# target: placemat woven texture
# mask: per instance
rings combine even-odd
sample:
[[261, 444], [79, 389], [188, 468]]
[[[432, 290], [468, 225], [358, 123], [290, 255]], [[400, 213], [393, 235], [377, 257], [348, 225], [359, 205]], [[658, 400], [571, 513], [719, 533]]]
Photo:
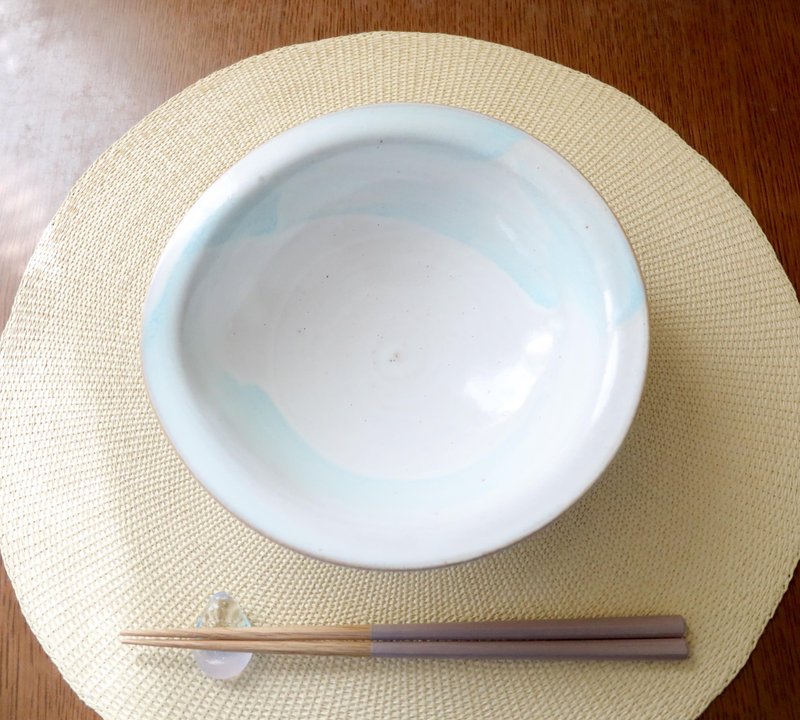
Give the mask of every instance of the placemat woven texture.
[[[247, 718], [629, 719], [696, 717], [743, 665], [787, 586], [800, 554], [800, 309], [795, 294], [752, 215], [717, 171], [636, 101], [588, 76], [513, 49], [452, 36], [375, 33], [288, 47], [242, 61], [191, 86], [151, 114], [108, 150], [74, 187], [39, 245], [23, 280], [0, 351], [0, 549], [24, 612], [37, 637], [75, 691], [105, 718]], [[510, 122], [552, 146], [581, 170], [607, 200], [630, 238], [645, 277], [651, 312], [651, 366], [641, 409], [623, 449], [593, 490], [555, 523], [506, 551], [459, 566], [422, 572], [368, 572], [314, 561], [263, 539], [220, 508], [187, 472], [162, 433], [146, 397], [139, 366], [138, 337], [142, 303], [156, 262], [174, 227], [202, 191], [247, 152], [281, 131], [323, 113], [360, 104], [387, 101], [433, 102], [469, 108]], [[681, 663], [622, 663], [395, 660], [257, 656], [244, 675], [230, 684], [206, 680], [183, 651], [121, 647], [115, 633], [125, 627], [190, 625], [210, 592], [224, 589], [235, 595], [256, 624], [427, 621], [681, 613], [689, 620], [692, 659]]]

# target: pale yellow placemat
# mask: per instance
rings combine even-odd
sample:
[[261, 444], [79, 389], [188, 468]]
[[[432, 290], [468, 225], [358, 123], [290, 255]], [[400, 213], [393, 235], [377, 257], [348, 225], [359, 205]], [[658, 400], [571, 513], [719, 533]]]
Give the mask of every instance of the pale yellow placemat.
[[[750, 212], [716, 171], [636, 101], [586, 76], [513, 49], [447, 36], [384, 33], [348, 37], [281, 49], [243, 61], [192, 86], [155, 111], [103, 155], [72, 190], [31, 260], [0, 350], [0, 547], [26, 618], [76, 693], [106, 718], [454, 718], [678, 719], [695, 717], [741, 668], [785, 589], [800, 554], [800, 312], [792, 289]], [[181, 466], [149, 408], [138, 364], [138, 328], [142, 301], [155, 263], [174, 226], [204, 188], [253, 147], [298, 122], [348, 106], [379, 101], [424, 101], [457, 105], [499, 117], [535, 135], [570, 159], [604, 195], [629, 235], [642, 267], [651, 303], [652, 365], [641, 410], [624, 448], [594, 490], [556, 523], [506, 552], [450, 569], [398, 574], [347, 569], [310, 560], [262, 539], [219, 508]], [[205, 680], [184, 652], [122, 648], [114, 636], [123, 627], [186, 625], [194, 620], [206, 593], [222, 589], [235, 594], [256, 623], [456, 620], [675, 612], [687, 615], [694, 657], [683, 664], [564, 663], [540, 664], [522, 661], [387, 661], [360, 659], [258, 657], [241, 679], [227, 685]]]

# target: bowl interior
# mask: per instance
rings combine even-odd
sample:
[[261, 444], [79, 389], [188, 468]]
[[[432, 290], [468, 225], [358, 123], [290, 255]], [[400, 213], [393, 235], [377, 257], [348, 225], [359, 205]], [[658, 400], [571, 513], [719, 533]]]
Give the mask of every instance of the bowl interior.
[[426, 567], [475, 557], [519, 539], [553, 519], [586, 490], [613, 456], [630, 424], [640, 395], [647, 357], [647, 316], [642, 283], [632, 251], [613, 214], [586, 180], [560, 156], [521, 131], [482, 115], [440, 106], [386, 105], [364, 107], [319, 118], [270, 140], [229, 171], [199, 199], [170, 240], [148, 294], [142, 338], [144, 373], [153, 404], [169, 437], [194, 474], [229, 509], [260, 532], [304, 552], [343, 563], [383, 568]]

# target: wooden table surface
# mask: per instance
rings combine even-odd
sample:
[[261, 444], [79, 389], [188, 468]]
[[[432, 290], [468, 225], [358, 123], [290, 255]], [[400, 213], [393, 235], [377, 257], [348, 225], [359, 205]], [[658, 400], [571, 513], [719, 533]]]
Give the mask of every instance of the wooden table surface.
[[[6, 322], [18, 283], [35, 244], [71, 185], [104, 148], [155, 107], [199, 78], [244, 57], [287, 44], [370, 30], [430, 31], [472, 36], [516, 47], [583, 71], [628, 93], [660, 117], [720, 170], [752, 210], [796, 288], [800, 285], [800, 4], [795, 0], [744, 2], [613, 0], [268, 0], [76, 0], [72, 2], [7, 0], [0, 7], [0, 328]], [[708, 720], [728, 718], [797, 719], [800, 709], [800, 585], [797, 575], [745, 668], [702, 717]], [[0, 566], [0, 719], [98, 718], [70, 690], [28, 629], [4, 570]]]

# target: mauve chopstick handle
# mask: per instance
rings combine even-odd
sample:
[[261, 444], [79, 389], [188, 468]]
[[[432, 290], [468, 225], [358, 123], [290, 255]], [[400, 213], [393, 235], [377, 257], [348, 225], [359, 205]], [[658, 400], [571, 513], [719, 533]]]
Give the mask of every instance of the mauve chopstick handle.
[[685, 619], [680, 616], [646, 616], [640, 617], [597, 618], [591, 619], [432, 623], [408, 624], [378, 624], [372, 626], [371, 639], [376, 641], [422, 640], [457, 641], [482, 640], [551, 640], [616, 639], [683, 637], [686, 629]]
[[689, 654], [688, 645], [684, 638], [655, 638], [651, 639], [575, 640], [542, 640], [506, 642], [500, 641], [448, 641], [426, 642], [413, 641], [371, 642], [371, 653], [373, 657], [437, 658], [473, 659], [477, 658], [553, 660], [678, 660], [687, 658]]

